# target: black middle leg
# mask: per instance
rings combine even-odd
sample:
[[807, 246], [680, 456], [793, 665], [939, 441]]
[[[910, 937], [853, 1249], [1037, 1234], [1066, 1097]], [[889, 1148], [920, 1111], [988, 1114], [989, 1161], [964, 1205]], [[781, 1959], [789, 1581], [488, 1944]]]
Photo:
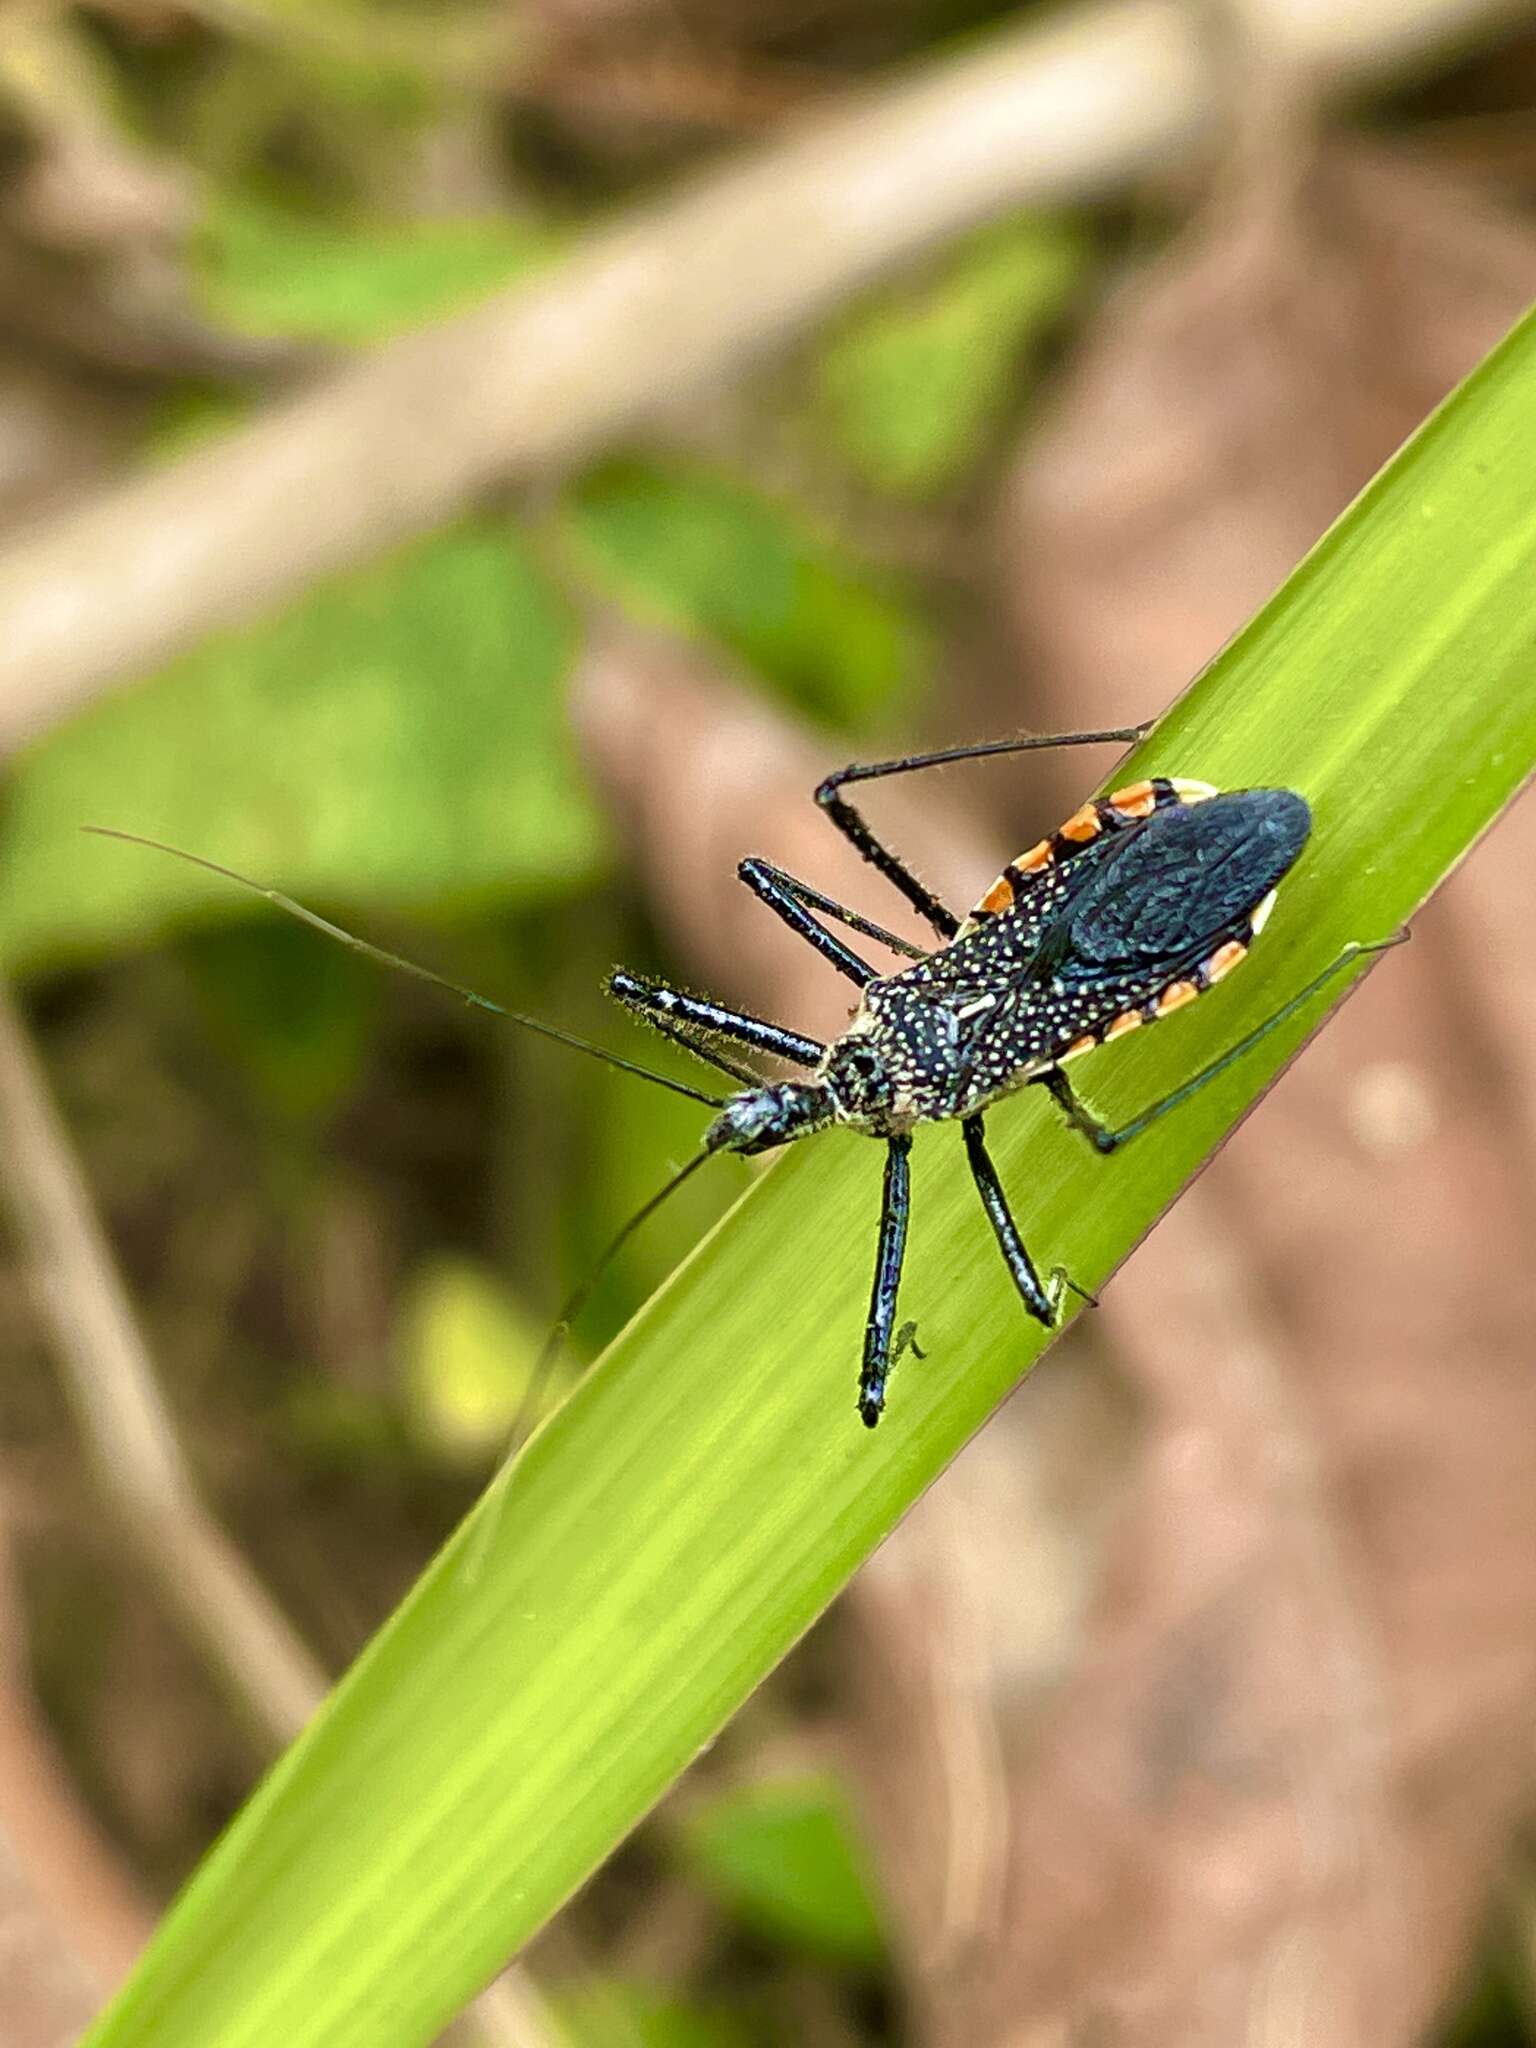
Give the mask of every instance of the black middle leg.
[[[930, 950], [900, 936], [760, 857], [751, 857], [738, 864], [737, 876], [780, 916], [785, 915], [781, 900], [786, 896], [805, 909], [817, 911], [848, 928], [912, 959], [927, 959]], [[802, 925], [795, 921], [792, 927], [805, 936]]]
[[864, 1339], [858, 1411], [866, 1427], [875, 1428], [882, 1412], [889, 1372], [905, 1342], [911, 1343], [915, 1327], [908, 1325], [892, 1348], [896, 1306], [910, 1213], [910, 1137], [902, 1136], [888, 1140], [875, 1277]]
[[1049, 1287], [1044, 1286], [1023, 1243], [985, 1144], [983, 1116], [978, 1113], [963, 1119], [962, 1127], [971, 1171], [1004, 1258], [1027, 1312], [1049, 1329], [1056, 1326], [1063, 1289], [1070, 1284], [1063, 1268], [1054, 1269]]
[[[806, 940], [820, 955], [862, 989], [876, 978], [875, 970], [815, 917], [808, 905], [820, 907], [855, 929], [870, 930], [869, 922], [846, 910], [765, 860], [752, 856], [738, 863], [737, 877], [799, 936]], [[901, 950], [910, 950], [904, 942], [874, 926], [873, 935]]]

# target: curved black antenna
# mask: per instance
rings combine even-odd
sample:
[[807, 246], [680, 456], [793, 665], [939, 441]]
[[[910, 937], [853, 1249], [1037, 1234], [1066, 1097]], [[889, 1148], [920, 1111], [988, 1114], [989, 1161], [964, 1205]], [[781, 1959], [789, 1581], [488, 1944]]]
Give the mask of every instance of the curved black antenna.
[[89, 824], [81, 828], [84, 832], [164, 853], [234, 883], [270, 902], [274, 907], [379, 964], [441, 988], [471, 1005], [711, 1108], [724, 1108], [723, 1099], [654, 1071], [558, 1027], [513, 1011], [434, 971], [373, 944], [320, 916], [280, 890], [263, 884], [213, 860], [139, 834]]
[[508, 1433], [507, 1459], [513, 1458], [521, 1447], [564, 1339], [615, 1257], [658, 1208], [715, 1152], [707, 1149], [694, 1156], [634, 1212], [606, 1246], [587, 1274], [566, 1300], [538, 1356]]
[[477, 1578], [496, 1528], [502, 1491], [511, 1478], [516, 1458], [531, 1432], [540, 1402], [563, 1341], [617, 1253], [668, 1198], [719, 1150], [719, 1146], [699, 1152], [671, 1177], [629, 1217], [564, 1304], [536, 1360], [509, 1427], [506, 1449], [482, 1499], [477, 1525], [471, 1533], [464, 1569], [470, 1583]]

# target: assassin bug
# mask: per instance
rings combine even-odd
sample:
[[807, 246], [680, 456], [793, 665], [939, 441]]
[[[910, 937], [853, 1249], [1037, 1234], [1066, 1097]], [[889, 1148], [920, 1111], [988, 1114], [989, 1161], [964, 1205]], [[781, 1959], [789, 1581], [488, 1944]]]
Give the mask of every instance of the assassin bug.
[[[897, 1298], [909, 1221], [911, 1132], [921, 1122], [959, 1121], [976, 1190], [1026, 1312], [1054, 1328], [1066, 1289], [1081, 1293], [1061, 1266], [1043, 1282], [1021, 1238], [985, 1143], [984, 1113], [1024, 1085], [1041, 1084], [1099, 1153], [1109, 1154], [1190, 1098], [1299, 1010], [1353, 960], [1397, 944], [1405, 935], [1347, 946], [1319, 975], [1190, 1079], [1119, 1128], [1106, 1127], [1077, 1098], [1064, 1064], [1182, 1008], [1225, 978], [1246, 956], [1312, 829], [1307, 801], [1282, 787], [1219, 791], [1205, 781], [1147, 777], [1085, 804], [1054, 833], [1008, 864], [962, 921], [871, 830], [843, 792], [847, 785], [962, 761], [1041, 749], [1141, 739], [1149, 725], [998, 741], [843, 767], [820, 783], [814, 799], [830, 821], [932, 927], [940, 944], [926, 951], [760, 858], [742, 860], [737, 874], [755, 895], [861, 991], [851, 1025], [832, 1043], [620, 969], [609, 976], [608, 992], [664, 1034], [741, 1084], [727, 1099], [708, 1095], [548, 1024], [507, 1011], [474, 992], [356, 937], [285, 896], [215, 863], [126, 833], [87, 828], [175, 854], [244, 886], [365, 955], [446, 988], [469, 1002], [717, 1109], [700, 1151], [623, 1227], [597, 1270], [675, 1188], [716, 1152], [756, 1155], [840, 1123], [887, 1145], [873, 1290], [864, 1335], [857, 1413], [871, 1429], [881, 1418], [891, 1367], [915, 1341], [915, 1324], [896, 1327]], [[809, 1071], [807, 1079], [769, 1080], [720, 1050], [721, 1039]], [[882, 976], [822, 920], [906, 955], [909, 965]], [[566, 1306], [556, 1336], [588, 1298], [594, 1273]]]

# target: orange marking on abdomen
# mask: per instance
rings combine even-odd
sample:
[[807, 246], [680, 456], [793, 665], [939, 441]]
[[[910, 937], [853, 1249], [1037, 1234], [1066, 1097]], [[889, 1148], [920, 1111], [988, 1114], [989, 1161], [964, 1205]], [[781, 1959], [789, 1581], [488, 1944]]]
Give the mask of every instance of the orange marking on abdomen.
[[1170, 981], [1152, 1007], [1161, 1019], [1174, 1010], [1181, 1010], [1200, 993], [1192, 981]]
[[1194, 982], [1185, 980], [1172, 983], [1155, 999], [1155, 1014], [1159, 1017], [1165, 1016], [1195, 1000], [1200, 991]]
[[1248, 949], [1242, 942], [1228, 941], [1205, 964], [1204, 973], [1208, 982], [1213, 984], [1224, 978], [1245, 956]]
[[989, 914], [997, 914], [1007, 909], [1014, 902], [1014, 889], [1007, 876], [1003, 874], [990, 886], [979, 902], [978, 909]]
[[1156, 806], [1156, 794], [1152, 783], [1148, 780], [1143, 780], [1111, 793], [1108, 802], [1118, 811], [1132, 817], [1144, 817], [1151, 814]]
[[1098, 1042], [1096, 1037], [1090, 1034], [1079, 1037], [1058, 1056], [1061, 1061], [1079, 1056], [1094, 1049]]
[[1058, 837], [1078, 842], [1084, 842], [1098, 835], [1102, 829], [1095, 804], [1090, 803], [1083, 806], [1059, 828]]
[[1050, 839], [1043, 839], [1018, 858], [1014, 864], [1021, 872], [1035, 872], [1051, 864], [1053, 857], [1052, 843]]
[[1140, 1012], [1134, 1010], [1121, 1013], [1108, 1027], [1104, 1035], [1106, 1042], [1115, 1039], [1140, 1026], [1144, 1021]]

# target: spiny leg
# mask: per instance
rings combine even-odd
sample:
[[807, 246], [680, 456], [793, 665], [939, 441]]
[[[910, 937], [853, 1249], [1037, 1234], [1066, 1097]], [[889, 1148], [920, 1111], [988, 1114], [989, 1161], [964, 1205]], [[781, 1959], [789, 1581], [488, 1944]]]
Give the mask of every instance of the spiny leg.
[[1083, 1134], [1100, 1154], [1107, 1154], [1138, 1136], [1165, 1114], [1179, 1106], [1231, 1066], [1315, 997], [1336, 975], [1359, 958], [1385, 951], [1405, 942], [1410, 933], [1404, 930], [1383, 941], [1351, 943], [1317, 976], [1253, 1030], [1186, 1082], [1118, 1129], [1106, 1126], [1081, 1103], [1061, 1068], [1048, 1069], [1038, 1077], [1062, 1109], [1071, 1127]]
[[958, 932], [961, 920], [876, 837], [858, 811], [838, 793], [845, 784], [912, 772], [920, 769], [1005, 754], [1090, 744], [1139, 741], [1151, 727], [1152, 720], [1132, 727], [1035, 736], [948, 748], [873, 763], [852, 764], [826, 777], [815, 791], [815, 800], [832, 823], [932, 926], [941, 938], [948, 940]]
[[744, 1087], [757, 1088], [763, 1085], [764, 1077], [745, 1064], [722, 1052], [704, 1036], [686, 1025], [668, 1020], [664, 1015], [646, 1013], [646, 1022], [663, 1037], [676, 1044], [695, 1057], [732, 1078]]
[[730, 1060], [708, 1044], [705, 1033], [727, 1038], [803, 1067], [815, 1067], [826, 1048], [821, 1042], [773, 1023], [619, 969], [610, 975], [606, 986], [615, 999], [642, 1015], [652, 1026], [707, 1061], [751, 1086], [761, 1086], [762, 1077]]
[[1056, 1326], [1062, 1293], [1070, 1283], [1063, 1267], [1054, 1269], [1049, 1287], [1044, 1286], [1024, 1245], [984, 1141], [984, 1119], [980, 1113], [964, 1118], [962, 1128], [973, 1178], [1010, 1273], [1027, 1311], [1049, 1329]]
[[[804, 899], [817, 894], [765, 861], [753, 857], [743, 860], [738, 867], [738, 877], [769, 908], [831, 964], [862, 989], [877, 977], [874, 969], [820, 923], [806, 906]], [[853, 924], [853, 915], [839, 912], [843, 922]], [[901, 941], [890, 939], [899, 949], [906, 950]], [[883, 941], [891, 937], [876, 930]]]
[[909, 1343], [915, 1351], [915, 1325], [905, 1326], [893, 1346], [893, 1329], [910, 1212], [910, 1137], [902, 1136], [888, 1140], [875, 1276], [864, 1339], [858, 1411], [867, 1428], [877, 1426], [884, 1404], [887, 1379], [898, 1355]]
[[[738, 864], [738, 877], [782, 916], [777, 897], [785, 894], [807, 909], [818, 911], [848, 928], [912, 959], [927, 959], [929, 950], [893, 933], [878, 923], [809, 885], [790, 873], [759, 857], [751, 857]], [[776, 894], [772, 898], [768, 892], [770, 884]]]

